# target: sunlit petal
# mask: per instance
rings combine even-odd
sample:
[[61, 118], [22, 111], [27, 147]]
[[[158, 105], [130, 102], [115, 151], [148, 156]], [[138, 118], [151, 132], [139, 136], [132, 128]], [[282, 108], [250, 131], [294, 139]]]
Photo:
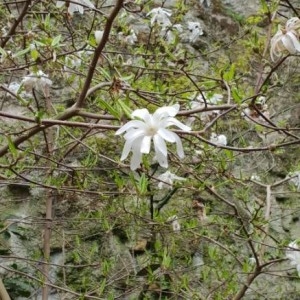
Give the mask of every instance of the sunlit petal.
[[140, 137], [144, 136], [144, 130], [140, 129], [132, 129], [128, 131], [124, 136], [125, 139], [128, 140], [134, 140]]
[[162, 138], [169, 142], [174, 143], [176, 141], [174, 137], [174, 133], [171, 131], [164, 128], [162, 128], [158, 130], [157, 133]]
[[168, 121], [168, 126], [174, 125], [178, 127], [184, 131], [190, 131], [191, 129], [190, 127], [185, 125], [181, 122], [174, 118], [169, 118]]
[[130, 166], [131, 170], [135, 170], [140, 166], [142, 159], [142, 153], [139, 151], [133, 151], [132, 157], [130, 162]]
[[146, 122], [149, 122], [150, 116], [150, 114], [148, 110], [144, 108], [142, 109], [138, 109], [132, 112], [131, 117], [132, 115], [132, 118], [138, 117], [138, 118], [142, 119]]
[[171, 106], [166, 107], [168, 106], [162, 107], [157, 109], [153, 115], [153, 118], [161, 118], [163, 116], [169, 116], [173, 117], [179, 112], [180, 106], [179, 104], [175, 104]]
[[152, 137], [150, 136], [144, 136], [141, 144], [141, 150], [140, 148], [141, 153], [143, 153], [148, 154], [150, 151], [151, 145], [151, 141]]
[[177, 153], [180, 159], [181, 157], [181, 159], [184, 158], [185, 154], [184, 156], [184, 152], [183, 148], [182, 143], [178, 135], [176, 135], [176, 145]]
[[122, 153], [121, 158], [120, 160], [122, 161], [126, 159], [128, 155], [131, 150], [132, 146], [132, 141], [126, 141], [124, 146], [123, 149]]
[[167, 155], [165, 155], [158, 150], [156, 152], [156, 158], [160, 166], [164, 168], [168, 168], [168, 164]]
[[292, 41], [294, 49], [300, 52], [300, 43], [296, 36], [292, 33], [290, 32], [287, 33], [287, 34], [290, 38]]
[[285, 36], [282, 38], [282, 42], [283, 44], [290, 54], [295, 54], [296, 52], [296, 50], [292, 41], [290, 37], [291, 36]]
[[166, 144], [163, 138], [162, 138], [157, 134], [153, 137], [155, 152], [159, 151], [160, 152], [165, 156], [167, 156], [167, 149]]
[[137, 128], [143, 128], [145, 127], [145, 123], [139, 120], [132, 120], [122, 126], [121, 128], [116, 131], [115, 135], [118, 135], [124, 133], [124, 132], [130, 130], [128, 129]]

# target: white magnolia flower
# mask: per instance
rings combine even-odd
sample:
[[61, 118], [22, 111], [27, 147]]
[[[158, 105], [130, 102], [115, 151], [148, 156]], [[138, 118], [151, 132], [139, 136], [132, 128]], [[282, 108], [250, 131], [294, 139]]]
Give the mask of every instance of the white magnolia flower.
[[151, 18], [151, 20], [150, 22], [152, 27], [155, 23], [163, 27], [167, 27], [172, 25], [171, 21], [169, 19], [170, 16], [172, 15], [171, 10], [159, 7], [151, 10], [147, 15], [148, 17], [150, 14]]
[[[300, 250], [299, 246], [298, 246], [296, 241], [292, 241], [288, 246], [290, 248], [286, 250], [286, 259], [287, 257], [290, 261], [291, 265], [294, 265], [296, 268], [298, 272], [299, 278], [300, 276]], [[292, 248], [294, 249], [291, 249]]]
[[199, 37], [199, 36], [203, 35], [203, 30], [199, 22], [188, 22], [188, 29], [190, 33], [189, 37], [189, 41], [191, 42], [195, 42]]
[[222, 146], [226, 146], [227, 144], [227, 137], [224, 135], [217, 135], [216, 133], [212, 133], [210, 138], [210, 142], [211, 142], [217, 145]]
[[132, 28], [129, 35], [125, 36], [123, 32], [119, 32], [118, 35], [118, 36], [124, 43], [125, 44], [130, 45], [134, 45], [138, 40], [137, 36], [134, 30]]
[[178, 217], [176, 215], [172, 215], [174, 216], [169, 217], [167, 221], [170, 222], [171, 222], [172, 227], [173, 231], [177, 233], [180, 232], [181, 228], [180, 224], [178, 220]]
[[[205, 98], [207, 106], [205, 106], [205, 102], [201, 94], [194, 100], [196, 101], [191, 101], [191, 109], [204, 109], [205, 107], [210, 108], [215, 106], [220, 103], [223, 99], [223, 95], [219, 94], [214, 94], [210, 96], [209, 96], [204, 93]], [[213, 118], [219, 114], [219, 110], [208, 110], [210, 111], [205, 111], [200, 113], [200, 119], [203, 123], [207, 123]], [[194, 117], [190, 117], [189, 119], [188, 117], [188, 124], [190, 125], [194, 122], [195, 118]]]
[[275, 61], [277, 57], [281, 57], [282, 53], [287, 52], [291, 54], [295, 54], [300, 51], [300, 44], [299, 40], [300, 32], [300, 19], [296, 17], [290, 19], [286, 22], [286, 26], [282, 29], [280, 25], [277, 32], [271, 40], [271, 50], [270, 52], [272, 61]]
[[[72, 0], [72, 3], [69, 3], [68, 9], [68, 13], [72, 16], [74, 13], [78, 11], [81, 14], [85, 13], [84, 12], [84, 6], [86, 6], [90, 8], [94, 9], [95, 7], [91, 2], [90, 0]], [[56, 6], [56, 7], [60, 7], [59, 8], [65, 5], [66, 3], [66, 1], [57, 1]], [[77, 3], [79, 4], [76, 4]]]
[[103, 36], [104, 31], [100, 30], [96, 30], [94, 33], [95, 39], [97, 44], [99, 44]]
[[166, 168], [168, 167], [167, 154], [167, 147], [165, 141], [172, 143], [176, 143], [177, 149], [177, 153], [180, 158], [184, 158], [184, 153], [182, 143], [178, 135], [166, 128], [174, 125], [185, 131], [189, 131], [192, 129], [173, 117], [179, 112], [180, 105], [176, 104], [172, 106], [158, 108], [152, 115], [147, 109], [137, 109], [131, 114], [132, 118], [139, 118], [139, 120], [131, 120], [120, 128], [116, 133], [116, 136], [125, 132], [124, 137], [126, 141], [122, 152], [121, 161], [125, 160], [131, 151], [133, 153], [130, 166], [133, 171], [140, 166], [143, 154], [149, 154], [152, 140], [153, 139], [155, 153], [158, 162], [162, 167]]
[[288, 177], [291, 178], [289, 181], [294, 184], [297, 188], [299, 191], [300, 189], [300, 171], [298, 171], [288, 174], [287, 178]]
[[182, 25], [180, 24], [175, 24], [168, 28], [166, 27], [162, 28], [160, 35], [161, 37], [165, 38], [165, 39], [169, 44], [173, 44], [176, 40], [176, 34], [173, 32], [177, 32], [177, 34], [181, 33], [183, 30]]
[[158, 188], [161, 189], [165, 188], [170, 189], [172, 189], [173, 184], [174, 180], [177, 180], [182, 181], [186, 180], [186, 178], [180, 177], [169, 171], [166, 171], [166, 172], [160, 175], [159, 175], [157, 179], [161, 181], [158, 184]]
[[22, 83], [25, 88], [28, 91], [32, 91], [30, 90], [35, 89], [43, 92], [45, 97], [49, 97], [50, 96], [50, 92], [49, 89], [52, 84], [52, 82], [47, 75], [40, 70], [35, 73], [31, 73], [23, 78]]

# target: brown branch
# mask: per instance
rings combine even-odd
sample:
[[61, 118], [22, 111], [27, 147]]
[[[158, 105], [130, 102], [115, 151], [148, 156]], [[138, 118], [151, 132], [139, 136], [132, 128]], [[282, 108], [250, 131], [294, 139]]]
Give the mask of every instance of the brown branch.
[[242, 299], [248, 289], [252, 283], [256, 278], [257, 277], [261, 274], [262, 267], [257, 265], [254, 272], [249, 275], [247, 279], [247, 281], [240, 290], [232, 299], [233, 300], [237, 300]]
[[24, 18], [27, 13], [29, 8], [30, 8], [31, 0], [27, 0], [24, 5], [23, 9], [20, 14], [19, 16], [15, 21], [9, 30], [7, 34], [2, 40], [0, 46], [2, 48], [4, 48], [7, 43], [11, 37], [12, 36], [13, 36], [16, 30], [16, 29], [20, 23]]
[[99, 59], [106, 44], [108, 40], [113, 22], [123, 5], [123, 0], [118, 0], [113, 10], [108, 18], [104, 29], [103, 36], [99, 44], [94, 53], [93, 59], [92, 59], [86, 79], [80, 95], [74, 106], [77, 108], [79, 108], [83, 107], [90, 85], [92, 81], [95, 70]]

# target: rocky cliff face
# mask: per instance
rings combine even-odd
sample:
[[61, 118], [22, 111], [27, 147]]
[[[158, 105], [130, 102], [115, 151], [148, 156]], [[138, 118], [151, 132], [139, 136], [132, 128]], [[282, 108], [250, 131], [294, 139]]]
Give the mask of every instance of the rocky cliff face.
[[[241, 1], [218, 0], [188, 1], [167, 0], [146, 2], [134, 1], [125, 3], [114, 21], [104, 49], [95, 63], [95, 71], [82, 107], [72, 110], [80, 97], [92, 66], [93, 53], [103, 37], [108, 18], [116, 1], [95, 2], [96, 10], [88, 3], [84, 13], [67, 14], [67, 7], [57, 8], [51, 3], [34, 3], [15, 32], [11, 31], [15, 20], [26, 6], [12, 3], [0, 7], [3, 35], [10, 33], [11, 37], [8, 43], [2, 36], [1, 57], [1, 142], [0, 155], [1, 204], [0, 261], [4, 284], [12, 299], [45, 298], [44, 281], [49, 285], [48, 299], [224, 299], [297, 299], [300, 292], [299, 277], [296, 270], [298, 251], [290, 252], [294, 260], [287, 259], [288, 244], [300, 238], [299, 175], [300, 171], [299, 128], [299, 53], [284, 58], [287, 52], [275, 62], [269, 57], [270, 42], [280, 24], [300, 13], [297, 1]], [[169, 136], [168, 144], [169, 176], [151, 153], [143, 156], [141, 168], [131, 172], [127, 160], [119, 162], [124, 140], [115, 136], [115, 130], [129, 120], [132, 110], [146, 108], [152, 112], [159, 107], [175, 104], [180, 103], [179, 121], [192, 127], [192, 134], [177, 131], [184, 146], [185, 158], [181, 160]], [[94, 30], [98, 30], [98, 39], [93, 36]], [[69, 111], [70, 117], [59, 117]], [[53, 202], [49, 213], [49, 198]], [[50, 261], [49, 270], [43, 268]]]

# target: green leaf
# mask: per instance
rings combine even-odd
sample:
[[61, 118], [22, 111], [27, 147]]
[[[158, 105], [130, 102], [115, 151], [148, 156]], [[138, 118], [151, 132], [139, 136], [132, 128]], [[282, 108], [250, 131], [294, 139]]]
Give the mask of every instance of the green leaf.
[[16, 158], [18, 156], [18, 152], [17, 149], [14, 144], [12, 140], [9, 136], [6, 136], [8, 142], [8, 146], [10, 151], [14, 158]]
[[99, 296], [103, 294], [106, 284], [106, 279], [104, 278], [100, 285], [99, 290]]
[[240, 95], [240, 94], [238, 89], [234, 87], [233, 87], [231, 91], [232, 93], [232, 97], [235, 101], [236, 103], [240, 104], [242, 99], [244, 98]]
[[230, 81], [234, 79], [235, 71], [235, 65], [233, 62], [230, 66], [229, 70], [226, 72], [224, 72], [223, 77], [225, 80], [229, 82]]
[[128, 118], [132, 118], [131, 117], [132, 110], [121, 100], [119, 98], [117, 102], [118, 104], [121, 108], [122, 110]]
[[148, 179], [146, 177], [144, 173], [143, 173], [140, 178], [137, 186], [138, 188], [138, 190], [141, 195], [145, 195], [147, 192], [148, 183]]
[[63, 36], [59, 35], [57, 36], [53, 39], [51, 43], [51, 47], [56, 47], [59, 43], [61, 39], [61, 37]]
[[39, 52], [35, 49], [34, 49], [30, 51], [30, 54], [33, 60], [36, 61], [39, 56]]
[[21, 50], [12, 56], [14, 57], [18, 57], [22, 56], [30, 51], [30, 47], [27, 48], [22, 50]]
[[120, 119], [121, 116], [120, 116], [119, 112], [106, 101], [102, 99], [99, 100], [99, 106], [100, 104], [101, 108], [105, 110], [113, 116], [118, 119]]

